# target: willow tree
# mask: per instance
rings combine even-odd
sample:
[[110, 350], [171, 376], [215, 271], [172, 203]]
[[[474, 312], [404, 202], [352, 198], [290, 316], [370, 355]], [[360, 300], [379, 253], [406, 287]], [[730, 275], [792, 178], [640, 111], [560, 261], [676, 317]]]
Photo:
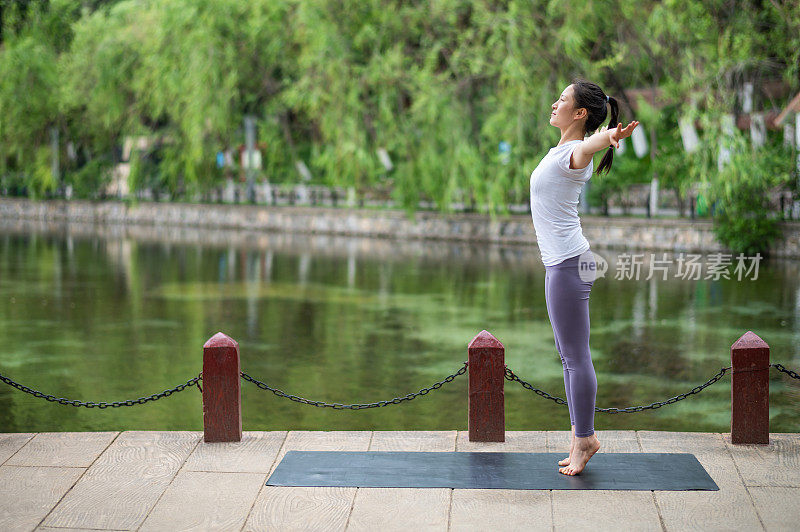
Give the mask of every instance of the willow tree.
[[0, 181], [6, 189], [27, 190], [29, 195], [36, 197], [54, 191], [59, 184], [51, 169], [51, 161], [59, 155], [51, 150], [51, 134], [64, 124], [59, 110], [57, 62], [60, 53], [69, 46], [71, 39], [71, 24], [79, 14], [74, 5], [65, 0], [54, 0], [50, 5], [34, 2], [4, 5], [2, 43], [0, 50]]
[[[781, 75], [797, 88], [799, 15], [790, 2], [704, 2], [595, 0], [578, 4], [561, 0], [475, 0], [330, 2], [322, 0], [200, 0], [87, 2], [51, 1], [44, 16], [7, 26], [4, 13], [0, 89], [0, 148], [3, 180], [15, 174], [33, 191], [44, 192], [53, 186], [46, 173], [47, 132], [57, 126], [78, 155], [67, 179], [88, 193], [101, 187], [105, 169], [116, 163], [123, 137], [141, 135], [160, 140], [160, 146], [133, 155], [132, 185], [165, 189], [180, 198], [221, 184], [223, 176], [214, 166], [217, 151], [242, 145], [244, 116], [255, 116], [264, 163], [262, 176], [273, 182], [299, 182], [296, 162], [307, 163], [314, 182], [356, 189], [360, 195], [379, 188], [391, 191], [395, 200], [410, 211], [426, 199], [443, 211], [460, 201], [492, 214], [507, 211], [509, 204], [527, 202], [529, 173], [559, 137], [547, 120], [552, 101], [575, 76], [591, 79], [624, 102], [627, 88], [647, 86], [660, 89], [671, 105], [639, 109], [660, 139], [655, 157], [639, 160], [630, 151], [617, 155], [612, 174], [594, 177], [592, 190], [603, 199], [657, 172], [665, 185], [683, 192], [694, 180], [711, 184], [720, 178], [709, 158], [721, 115], [736, 109], [735, 92], [742, 80]], [[676, 117], [689, 114], [709, 126], [703, 132], [704, 149], [686, 157], [677, 136]], [[387, 171], [376, 152], [386, 149], [395, 167]], [[636, 102], [622, 103], [626, 121]], [[511, 151], [500, 154], [500, 143]]]
[[[782, 145], [782, 133], [768, 131], [765, 144], [761, 146], [751, 142], [737, 130], [726, 131], [725, 118], [749, 112], [743, 105], [742, 91], [747, 82], [758, 86], [763, 80], [782, 79], [791, 88], [798, 89], [798, 34], [795, 30], [800, 27], [800, 10], [796, 10], [796, 2], [733, 2], [718, 0], [711, 2], [679, 2], [672, 0], [656, 8], [658, 25], [653, 31], [670, 37], [673, 45], [663, 53], [668, 67], [663, 86], [682, 114], [701, 123], [700, 146], [696, 153], [685, 155], [680, 167], [689, 179], [685, 181], [705, 190], [718, 207], [714, 227], [719, 241], [732, 250], [752, 253], [767, 250], [771, 240], [779, 234], [768, 197], [775, 188], [798, 188], [792, 177], [792, 155]], [[778, 102], [756, 96], [755, 104], [763, 109], [775, 109]], [[729, 161], [720, 163], [720, 151], [723, 146], [731, 155]]]

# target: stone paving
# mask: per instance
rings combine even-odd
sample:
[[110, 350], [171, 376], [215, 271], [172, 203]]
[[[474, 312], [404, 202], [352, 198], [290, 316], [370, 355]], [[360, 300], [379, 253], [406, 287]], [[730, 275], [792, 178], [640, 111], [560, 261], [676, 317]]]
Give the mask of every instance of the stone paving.
[[796, 530], [800, 519], [800, 434], [770, 434], [770, 445], [732, 445], [728, 433], [636, 431], [598, 431], [602, 452], [678, 452], [694, 454], [721, 489], [717, 491], [509, 490], [486, 489], [279, 487], [264, 484], [287, 450], [563, 452], [567, 456], [569, 431], [508, 431], [503, 443], [469, 442], [467, 431], [297, 431], [245, 432], [241, 442], [205, 444], [201, 432], [126, 431], [122, 432], [0, 433], [0, 530], [443, 530]]

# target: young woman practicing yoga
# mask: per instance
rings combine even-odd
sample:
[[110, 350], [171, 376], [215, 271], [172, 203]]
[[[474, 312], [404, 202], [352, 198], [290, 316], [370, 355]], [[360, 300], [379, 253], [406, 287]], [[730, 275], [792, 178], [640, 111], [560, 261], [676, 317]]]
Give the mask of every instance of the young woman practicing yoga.
[[[594, 153], [607, 149], [597, 169], [598, 174], [611, 168], [614, 148], [619, 148], [619, 141], [631, 135], [638, 123], [634, 121], [624, 128], [618, 123], [619, 111], [617, 100], [609, 97], [594, 83], [578, 79], [568, 86], [553, 105], [549, 123], [562, 131], [559, 143], [549, 151], [531, 174], [530, 183], [532, 217], [542, 261], [545, 267], [545, 297], [548, 314], [555, 336], [555, 344], [561, 358], [572, 432], [569, 457], [558, 462], [560, 472], [567, 475], [577, 475], [601, 446], [594, 431], [594, 414], [597, 383], [589, 346], [589, 297], [594, 280], [595, 265], [589, 243], [583, 235], [577, 210], [581, 187], [592, 177]], [[611, 110], [609, 125], [597, 130], [607, 117], [607, 105]]]

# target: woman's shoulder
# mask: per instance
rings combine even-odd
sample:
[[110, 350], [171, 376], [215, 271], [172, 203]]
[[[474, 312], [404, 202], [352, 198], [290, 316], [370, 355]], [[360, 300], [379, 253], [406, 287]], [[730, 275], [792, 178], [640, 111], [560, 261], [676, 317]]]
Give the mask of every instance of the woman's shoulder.
[[593, 161], [591, 158], [587, 166], [580, 168], [571, 168], [571, 157], [574, 149], [582, 140], [573, 140], [557, 146], [552, 149], [550, 153], [556, 160], [556, 167], [564, 174], [570, 177], [585, 176], [583, 175], [592, 173]]

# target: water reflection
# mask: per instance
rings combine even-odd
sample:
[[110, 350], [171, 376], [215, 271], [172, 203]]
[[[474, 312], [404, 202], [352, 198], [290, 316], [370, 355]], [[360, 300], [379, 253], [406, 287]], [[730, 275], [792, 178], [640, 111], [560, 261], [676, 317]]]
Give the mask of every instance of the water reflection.
[[[563, 377], [544, 303], [544, 270], [535, 247], [373, 239], [143, 227], [44, 224], [6, 220], [0, 223], [0, 329], [7, 341], [0, 358], [0, 372], [47, 393], [84, 400], [117, 400], [155, 393], [199, 373], [203, 342], [220, 329], [240, 342], [243, 370], [287, 392], [328, 402], [359, 403], [390, 399], [426, 387], [458, 369], [466, 358], [466, 344], [480, 329], [488, 329], [506, 345], [506, 363], [524, 380], [563, 398]], [[657, 274], [646, 280], [615, 280], [615, 250], [598, 250], [611, 266], [606, 277], [595, 282], [591, 298], [591, 349], [598, 376], [598, 407], [645, 405], [689, 390], [729, 364], [730, 344], [751, 329], [771, 344], [773, 361], [800, 368], [800, 261], [762, 262], [758, 280], [682, 280]], [[246, 430], [322, 429], [327, 430], [466, 430], [466, 378], [462, 378], [423, 398], [381, 409], [344, 412], [299, 405], [243, 385]], [[0, 432], [38, 430], [201, 429], [202, 414], [195, 391], [144, 406], [99, 413], [53, 405], [0, 387]], [[656, 411], [632, 415], [597, 414], [597, 429], [626, 429], [728, 431], [730, 390], [727, 378], [688, 400]], [[507, 427], [511, 430], [568, 429], [567, 410], [510, 383], [506, 383]], [[775, 374], [771, 382], [772, 432], [791, 432], [799, 430], [798, 386]]]

